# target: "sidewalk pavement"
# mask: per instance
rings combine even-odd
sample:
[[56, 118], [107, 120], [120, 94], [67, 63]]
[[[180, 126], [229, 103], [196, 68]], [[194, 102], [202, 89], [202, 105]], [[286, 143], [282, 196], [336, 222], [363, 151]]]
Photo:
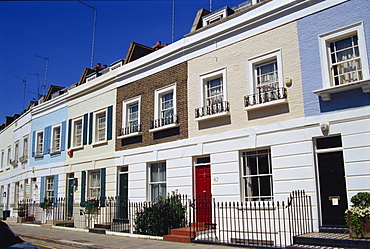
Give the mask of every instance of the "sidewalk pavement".
[[[83, 229], [67, 228], [53, 226], [49, 226], [49, 228], [42, 227], [39, 225], [23, 224], [19, 223], [7, 222], [10, 227], [15, 233], [26, 241], [28, 237], [66, 245], [92, 249], [107, 249], [130, 248], [140, 249], [141, 248], [170, 249], [181, 249], [185, 248], [204, 249], [216, 249], [229, 248], [228, 246], [190, 243], [184, 243], [164, 241], [163, 242], [162, 237], [152, 237], [146, 236], [128, 237], [128, 234], [117, 233], [103, 234], [89, 233], [88, 230]], [[136, 236], [131, 234], [130, 236]]]

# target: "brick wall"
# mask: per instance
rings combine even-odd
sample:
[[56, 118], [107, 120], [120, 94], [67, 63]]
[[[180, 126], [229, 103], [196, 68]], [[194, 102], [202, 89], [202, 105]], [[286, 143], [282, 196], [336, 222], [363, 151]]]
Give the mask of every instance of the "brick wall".
[[[188, 138], [187, 87], [187, 62], [182, 63], [154, 74], [141, 79], [122, 86], [117, 89], [116, 118], [116, 138], [119, 135], [118, 130], [122, 127], [123, 101], [127, 100], [134, 97], [141, 96], [140, 119], [140, 123], [142, 127], [142, 135], [128, 138], [118, 139], [116, 141], [116, 151], [167, 142]], [[178, 127], [156, 132], [149, 132], [151, 121], [154, 121], [154, 112], [155, 90], [171, 85], [171, 84], [176, 83], [176, 88], [177, 112], [179, 124]]]

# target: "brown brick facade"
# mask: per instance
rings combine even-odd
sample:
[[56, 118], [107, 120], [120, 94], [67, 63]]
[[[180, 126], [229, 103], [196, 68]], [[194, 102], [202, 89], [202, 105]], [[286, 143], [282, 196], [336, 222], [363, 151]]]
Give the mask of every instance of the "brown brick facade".
[[[142, 134], [138, 136], [128, 138], [116, 139], [116, 151], [146, 146], [188, 138], [187, 88], [187, 62], [184, 62], [177, 65], [141, 79], [122, 86], [117, 89], [116, 120], [116, 137], [119, 137], [119, 129], [122, 128], [123, 102], [134, 97], [141, 96], [140, 119], [140, 123], [142, 127]], [[155, 90], [171, 85], [171, 84], [176, 83], [176, 102], [179, 126], [177, 127], [155, 132], [149, 132], [151, 123], [154, 119], [154, 114]]]

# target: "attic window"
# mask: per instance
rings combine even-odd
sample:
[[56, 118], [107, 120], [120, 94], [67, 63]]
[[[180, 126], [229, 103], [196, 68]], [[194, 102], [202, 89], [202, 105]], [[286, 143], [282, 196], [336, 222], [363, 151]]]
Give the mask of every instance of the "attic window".
[[222, 19], [223, 18], [227, 16], [228, 12], [226, 7], [224, 8], [219, 10], [215, 12], [209, 14], [203, 17], [203, 27], [211, 24]]

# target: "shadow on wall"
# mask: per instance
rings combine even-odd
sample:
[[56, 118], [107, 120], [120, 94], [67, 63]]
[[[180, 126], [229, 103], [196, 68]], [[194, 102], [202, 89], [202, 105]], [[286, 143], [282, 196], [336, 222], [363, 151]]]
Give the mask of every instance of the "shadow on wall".
[[253, 110], [249, 110], [248, 113], [248, 120], [253, 120], [266, 117], [278, 115], [286, 113], [289, 113], [289, 107], [288, 103], [284, 103], [277, 106], [273, 106], [265, 108], [261, 108]]
[[220, 126], [227, 125], [231, 124], [231, 119], [229, 115], [228, 116], [220, 117], [214, 119], [204, 120], [198, 122], [198, 129], [201, 130], [216, 127]]
[[363, 93], [362, 88], [357, 88], [359, 89], [355, 89], [338, 93], [331, 94], [331, 100], [327, 101], [323, 101], [319, 96], [319, 100], [320, 110], [322, 113], [334, 111], [339, 110], [343, 110], [353, 108], [366, 106], [370, 105], [370, 94], [368, 93]]

